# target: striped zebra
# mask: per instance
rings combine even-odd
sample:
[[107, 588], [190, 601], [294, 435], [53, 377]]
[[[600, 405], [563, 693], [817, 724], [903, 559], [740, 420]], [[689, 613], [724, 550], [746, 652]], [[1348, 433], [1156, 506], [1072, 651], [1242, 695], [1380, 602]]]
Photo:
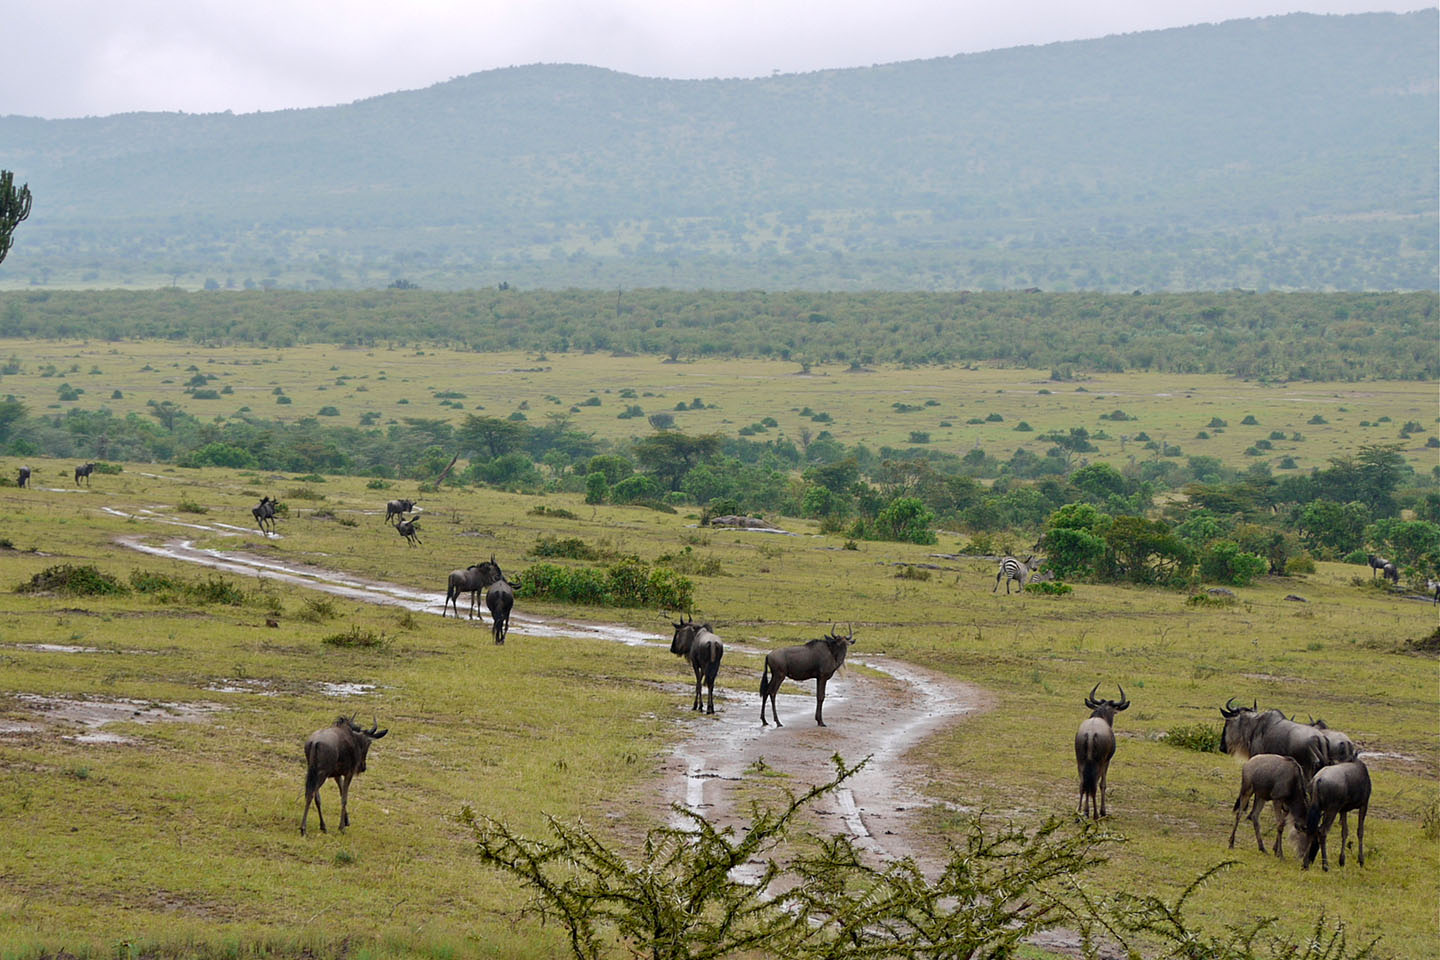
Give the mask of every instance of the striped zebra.
[[996, 577], [995, 585], [992, 589], [992, 593], [996, 592], [1002, 579], [1006, 581], [1007, 595], [1011, 594], [1010, 581], [1017, 581], [1022, 592], [1028, 576], [1040, 566], [1039, 562], [1032, 554], [1022, 562], [1011, 556], [1007, 556], [1002, 559]]

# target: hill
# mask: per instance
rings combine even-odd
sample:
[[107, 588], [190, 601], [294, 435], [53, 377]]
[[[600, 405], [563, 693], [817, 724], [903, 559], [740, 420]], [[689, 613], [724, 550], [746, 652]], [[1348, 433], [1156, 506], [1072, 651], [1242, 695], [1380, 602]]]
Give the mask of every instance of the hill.
[[1284, 16], [872, 67], [744, 80], [679, 81], [641, 78], [583, 66], [546, 65], [497, 70], [343, 106], [242, 115], [133, 114], [71, 120], [0, 117], [0, 164], [30, 183], [37, 201], [0, 283], [152, 285], [160, 278], [192, 284], [316, 287], [382, 286], [399, 277], [433, 288], [489, 285], [853, 289], [1433, 289], [1437, 282], [1437, 15], [1435, 9], [1402, 15]]

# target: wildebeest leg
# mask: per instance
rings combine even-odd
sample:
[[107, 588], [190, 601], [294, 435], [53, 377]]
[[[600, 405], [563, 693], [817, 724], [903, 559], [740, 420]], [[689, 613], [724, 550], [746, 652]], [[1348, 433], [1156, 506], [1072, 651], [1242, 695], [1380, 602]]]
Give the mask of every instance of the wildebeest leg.
[[1348, 844], [1348, 811], [1340, 812], [1341, 832], [1341, 842], [1339, 850], [1338, 865], [1341, 867], [1345, 866], [1346, 858], [1346, 848]]
[[1235, 802], [1234, 809], [1234, 824], [1232, 827], [1232, 833], [1229, 842], [1229, 849], [1234, 848], [1238, 824], [1244, 815], [1244, 811], [1250, 791], [1246, 787], [1242, 785], [1241, 793]]
[[1368, 808], [1368, 803], [1357, 808], [1357, 858], [1360, 865], [1364, 867], [1364, 851], [1363, 840], [1364, 824]]
[[702, 664], [696, 663], [692, 665], [695, 681], [694, 697], [692, 703], [692, 711], [698, 711], [703, 709], [703, 698], [702, 689], [704, 668]]
[[1328, 850], [1327, 846], [1328, 832], [1332, 825], [1336, 815], [1334, 811], [1329, 811], [1324, 816], [1320, 824], [1320, 846], [1322, 865], [1322, 869], [1328, 872]]
[[[1260, 821], [1265, 803], [1257, 796], [1252, 807], [1250, 818], [1253, 826], [1258, 848], [1261, 853], [1267, 852], [1263, 842], [1260, 826]], [[1278, 812], [1279, 804], [1277, 801], [1274, 805]]]
[[328, 832], [325, 823], [321, 807], [319, 786], [323, 785], [323, 781], [307, 794], [305, 811], [302, 815], [302, 821], [300, 829], [302, 836], [306, 834], [306, 826], [310, 805], [313, 800], [321, 832]]
[[1099, 788], [1099, 817], [1103, 817], [1107, 815], [1107, 783], [1108, 767], [1109, 761], [1107, 760], [1100, 765]]
[[1286, 807], [1279, 801], [1275, 801], [1274, 806], [1277, 817], [1277, 832], [1274, 847], [1274, 852], [1277, 857], [1283, 859], [1283, 852], [1282, 847], [1287, 811]]
[[337, 780], [341, 796], [341, 804], [342, 802], [340, 829], [342, 831], [349, 825], [348, 814], [348, 790], [353, 774], [347, 774]]
[[817, 678], [817, 694], [816, 721], [819, 726], [826, 726], [822, 717], [823, 703], [825, 692], [826, 678], [822, 676]]

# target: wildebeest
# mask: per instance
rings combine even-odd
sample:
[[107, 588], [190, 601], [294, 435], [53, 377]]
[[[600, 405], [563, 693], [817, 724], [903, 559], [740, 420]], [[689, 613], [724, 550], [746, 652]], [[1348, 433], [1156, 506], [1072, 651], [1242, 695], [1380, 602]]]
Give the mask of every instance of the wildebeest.
[[485, 602], [492, 619], [492, 635], [496, 644], [503, 644], [508, 633], [508, 625], [514, 603], [514, 585], [507, 580], [493, 556], [490, 560], [480, 564], [478, 568], [481, 587], [486, 590]]
[[1426, 579], [1426, 591], [1432, 595], [1432, 604], [1440, 604], [1440, 580], [1430, 579]]
[[817, 680], [815, 720], [819, 726], [826, 726], [822, 717], [823, 702], [827, 682], [843, 663], [849, 648], [855, 643], [852, 626], [846, 637], [840, 637], [832, 624], [832, 633], [801, 645], [782, 648], [768, 653], [765, 658], [760, 688], [762, 726], [768, 726], [765, 716], [765, 705], [768, 698], [776, 727], [783, 726], [779, 719], [775, 701], [778, 690], [785, 679], [804, 681], [812, 679]]
[[74, 474], [75, 482], [78, 486], [80, 481], [83, 477], [87, 486], [90, 486], [90, 476], [94, 471], [97, 465], [93, 462], [89, 462], [81, 466], [75, 467]]
[[686, 621], [673, 623], [674, 631], [669, 652], [686, 658], [693, 671], [695, 679], [695, 689], [692, 710], [701, 710], [704, 706], [702, 699], [702, 682], [708, 689], [708, 714], [714, 714], [713, 693], [716, 678], [723, 654], [723, 643], [713, 631], [710, 623], [694, 624], [693, 617]]
[[412, 546], [416, 545], [420, 543], [417, 532], [418, 528], [418, 516], [407, 521], [402, 517], [399, 521], [394, 524], [396, 531]]
[[1011, 556], [1003, 557], [996, 575], [995, 585], [992, 589], [992, 593], [996, 592], [1002, 579], [1006, 582], [1008, 596], [1010, 593], [1010, 584], [1012, 580], [1018, 583], [1022, 593], [1027, 579], [1031, 573], [1038, 569], [1039, 563], [1032, 554], [1022, 562]]
[[1277, 857], [1283, 857], [1282, 844], [1287, 816], [1298, 830], [1304, 829], [1308, 805], [1305, 776], [1298, 763], [1293, 758], [1274, 754], [1259, 754], [1246, 761], [1242, 769], [1241, 788], [1234, 805], [1235, 818], [1229, 843], [1230, 848], [1234, 848], [1237, 830], [1247, 799], [1254, 799], [1249, 813], [1260, 852], [1265, 852], [1260, 826], [1261, 812], [1267, 802], [1272, 802], [1277, 819], [1277, 832], [1273, 851]]
[[1358, 749], [1353, 741], [1344, 733], [1329, 728], [1323, 719], [1312, 719], [1308, 725], [1315, 729], [1319, 730], [1326, 743], [1326, 756], [1327, 764], [1334, 764], [1350, 762], [1358, 759]]
[[1367, 562], [1372, 570], [1372, 581], [1377, 572], [1382, 572], [1391, 563], [1383, 557], [1373, 554], [1367, 554]]
[[18, 471], [17, 482], [17, 486], [22, 489], [28, 487], [32, 469], [28, 466], [21, 466]]
[[[1084, 701], [1084, 705], [1092, 711], [1091, 716], [1081, 723], [1075, 737], [1075, 750], [1077, 769], [1080, 779], [1080, 793], [1076, 813], [1083, 817], [1088, 814], [1095, 819], [1106, 815], [1106, 801], [1108, 768], [1116, 748], [1113, 724], [1115, 714], [1128, 708], [1130, 704], [1121, 687], [1119, 701], [1095, 698], [1098, 682]], [[1097, 790], [1099, 801], [1096, 806]]]
[[452, 570], [448, 576], [446, 600], [442, 613], [442, 618], [453, 604], [458, 620], [458, 596], [462, 593], [468, 593], [470, 597], [467, 607], [468, 616], [473, 619], [476, 606], [476, 594], [482, 587], [480, 565], [475, 564], [463, 569]]
[[390, 523], [392, 519], [398, 516], [402, 521], [404, 518], [404, 514], [410, 512], [419, 501], [406, 499], [388, 500], [385, 518], [385, 523]]
[[268, 533], [274, 530], [278, 502], [266, 494], [261, 500], [257, 506], [252, 509], [252, 513], [262, 533]]
[[1326, 764], [1328, 753], [1324, 737], [1319, 730], [1289, 720], [1278, 710], [1258, 711], [1258, 703], [1250, 708], [1233, 707], [1233, 697], [1220, 709], [1225, 721], [1221, 739], [1222, 752], [1247, 759], [1263, 753], [1272, 753], [1295, 758], [1308, 778]]
[[1325, 767], [1312, 779], [1309, 787], [1310, 801], [1306, 817], [1305, 830], [1308, 847], [1303, 858], [1303, 867], [1307, 869], [1314, 861], [1318, 847], [1324, 869], [1328, 871], [1327, 834], [1336, 816], [1340, 816], [1342, 828], [1339, 866], [1345, 866], [1345, 846], [1348, 840], [1348, 811], [1357, 810], [1357, 860], [1364, 866], [1363, 832], [1371, 793], [1371, 783], [1367, 768], [1363, 762], [1357, 760]]
[[1398, 566], [1392, 562], [1387, 562], [1381, 571], [1382, 578], [1390, 580], [1394, 586], [1398, 586], [1400, 576]]
[[332, 725], [316, 731], [307, 738], [305, 745], [307, 768], [305, 787], [306, 803], [300, 827], [301, 835], [305, 834], [309, 808], [313, 800], [322, 832], [327, 832], [321, 808], [319, 791], [326, 779], [334, 779], [339, 789], [342, 803], [340, 827], [342, 831], [348, 824], [348, 788], [353, 777], [366, 770], [366, 760], [370, 744], [386, 735], [389, 730], [377, 730], [378, 723], [372, 723], [370, 730], [364, 730], [350, 718], [340, 716]]

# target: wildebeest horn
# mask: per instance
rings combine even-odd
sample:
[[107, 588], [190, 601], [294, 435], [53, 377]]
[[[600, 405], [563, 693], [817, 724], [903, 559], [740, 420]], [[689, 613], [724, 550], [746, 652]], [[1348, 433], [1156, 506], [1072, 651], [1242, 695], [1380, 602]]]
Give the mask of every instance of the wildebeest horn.
[[847, 625], [848, 629], [847, 640], [853, 641], [853, 621]]
[[1229, 718], [1233, 717], [1240, 712], [1240, 708], [1236, 708], [1232, 706], [1235, 698], [1231, 697], [1227, 701], [1224, 707], [1220, 708], [1223, 717]]
[[1089, 695], [1085, 698], [1084, 703], [1085, 706], [1094, 709], [1097, 705], [1095, 699], [1095, 695], [1098, 690], [1098, 681]]
[[373, 736], [378, 729], [378, 717], [372, 716], [372, 727], [367, 731], [365, 731], [368, 735]]
[[1117, 685], [1120, 691], [1121, 699], [1119, 703], [1115, 704], [1116, 710], [1123, 710], [1129, 707], [1129, 702], [1124, 692], [1123, 687], [1118, 684]]

